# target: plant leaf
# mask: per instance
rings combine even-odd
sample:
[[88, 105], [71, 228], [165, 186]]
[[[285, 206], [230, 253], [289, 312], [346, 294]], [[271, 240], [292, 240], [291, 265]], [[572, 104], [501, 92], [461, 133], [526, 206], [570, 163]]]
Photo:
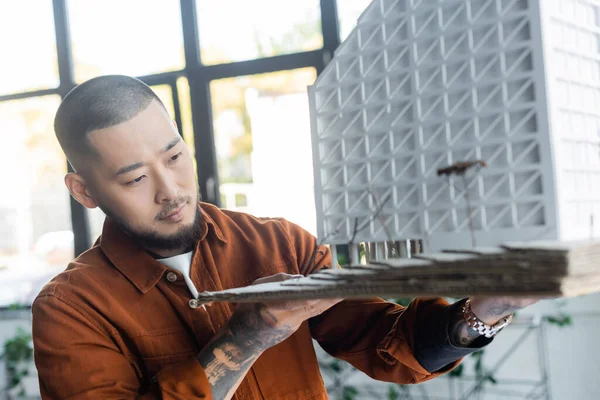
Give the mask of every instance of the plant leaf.
[[359, 393], [359, 391], [353, 386], [345, 386], [343, 390], [343, 399], [346, 400], [354, 400]]

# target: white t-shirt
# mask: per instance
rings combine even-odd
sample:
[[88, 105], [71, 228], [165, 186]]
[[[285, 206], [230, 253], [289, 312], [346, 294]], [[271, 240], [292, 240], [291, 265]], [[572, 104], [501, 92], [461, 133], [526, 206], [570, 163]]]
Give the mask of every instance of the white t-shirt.
[[192, 251], [185, 253], [171, 257], [156, 260], [168, 267], [178, 271], [182, 274], [187, 285], [190, 291], [194, 298], [198, 299], [198, 292], [190, 277], [190, 268], [193, 255]]

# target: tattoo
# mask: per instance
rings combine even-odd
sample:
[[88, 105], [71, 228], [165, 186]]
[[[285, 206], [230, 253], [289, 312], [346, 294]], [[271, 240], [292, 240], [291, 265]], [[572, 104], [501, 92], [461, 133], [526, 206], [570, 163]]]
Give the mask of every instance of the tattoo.
[[466, 347], [470, 345], [477, 339], [481, 337], [478, 332], [471, 328], [463, 318], [462, 311], [458, 308], [459, 311], [454, 313], [451, 317], [449, 324], [449, 330], [448, 334], [451, 344], [457, 347]]
[[498, 304], [493, 306], [488, 309], [488, 316], [493, 317], [499, 319], [520, 309], [520, 307], [508, 302], [501, 302]]
[[213, 399], [229, 399], [233, 394], [252, 365], [263, 351], [279, 343], [291, 335], [295, 330], [289, 326], [279, 326], [276, 316], [270, 313], [264, 304], [257, 303], [249, 306], [242, 312], [235, 312], [225, 328], [215, 336], [197, 357], [204, 369], [212, 391]]
[[256, 351], [261, 352], [279, 343], [292, 334], [294, 330], [292, 326], [278, 326], [278, 320], [268, 309], [265, 304], [259, 303], [251, 305], [251, 309], [247, 312], [234, 313], [228, 325], [232, 333], [232, 337], [238, 342], [243, 344], [248, 348]]
[[197, 357], [204, 370], [211, 388], [213, 398], [225, 399], [230, 398], [249, 368], [256, 359], [258, 355], [240, 345], [233, 340], [230, 329], [227, 329], [208, 344]]

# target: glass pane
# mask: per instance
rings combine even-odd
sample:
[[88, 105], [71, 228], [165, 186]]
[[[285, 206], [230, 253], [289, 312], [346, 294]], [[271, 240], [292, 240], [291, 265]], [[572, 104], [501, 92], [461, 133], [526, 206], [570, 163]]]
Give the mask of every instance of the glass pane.
[[287, 218], [303, 227], [312, 233], [316, 234], [313, 175], [309, 110], [306, 89], [317, 78], [314, 68], [302, 69], [219, 80], [211, 83], [212, 105], [222, 204], [224, 208], [248, 212], [258, 216], [275, 216]]
[[196, 0], [197, 8], [202, 62], [206, 65], [253, 59], [321, 48], [323, 44], [321, 29], [319, 0], [287, 1], [271, 0], [242, 1], [238, 0]]
[[153, 91], [157, 94], [165, 106], [170, 115], [173, 120], [175, 119], [174, 114], [175, 116], [171, 85], [160, 85], [152, 86]]
[[[183, 77], [177, 80], [177, 85], [179, 97], [180, 110], [182, 118], [182, 127], [179, 128], [189, 149], [194, 153], [193, 135], [191, 113], [191, 106], [189, 92], [189, 87], [187, 78]], [[93, 244], [101, 234], [105, 218], [105, 214], [99, 208], [88, 210], [88, 214], [90, 225], [90, 231]], [[171, 85], [160, 85], [152, 86], [152, 88], [165, 105], [172, 119], [174, 119], [175, 111], [172, 96], [172, 92]]]
[[54, 25], [54, 19], [51, 0], [23, 0], [21, 1], [12, 1], [0, 2], [0, 53], [2, 60], [0, 64], [0, 94], [5, 94], [57, 87], [59, 83]]
[[5, 132], [0, 150], [0, 185], [4, 188], [10, 188], [11, 195], [0, 196], [0, 307], [17, 302], [29, 304], [44, 284], [66, 267], [73, 258], [73, 242], [68, 191], [64, 184], [64, 176], [66, 172], [66, 160], [53, 132], [53, 118], [60, 101], [58, 95], [0, 103], [0, 132]]
[[121, 1], [117, 0], [70, 0], [68, 3], [76, 81], [81, 82], [98, 75], [109, 74], [123, 74], [137, 76], [182, 69], [184, 65], [184, 55], [179, 0], [152, 1], [138, 0]]
[[[187, 78], [181, 77], [176, 82], [178, 93], [180, 110], [182, 121], [182, 126], [178, 128], [192, 154], [194, 154], [193, 132], [191, 112], [190, 91]], [[173, 95], [172, 90], [170, 85], [165, 84], [161, 85], [152, 86], [152, 88], [164, 104], [173, 120], [175, 120], [175, 110], [172, 95]]]
[[182, 121], [182, 126], [180, 130], [188, 147], [193, 155], [195, 154], [194, 140], [192, 116], [189, 84], [187, 78], [183, 77], [177, 79], [177, 86], [179, 97], [180, 109]]
[[106, 215], [98, 208], [93, 209], [88, 209], [88, 220], [90, 225], [91, 243], [94, 244], [101, 234]]
[[338, 11], [338, 15], [340, 26], [340, 36], [342, 41], [344, 41], [352, 30], [356, 27], [357, 21], [359, 17], [371, 2], [371, 0], [337, 0]]

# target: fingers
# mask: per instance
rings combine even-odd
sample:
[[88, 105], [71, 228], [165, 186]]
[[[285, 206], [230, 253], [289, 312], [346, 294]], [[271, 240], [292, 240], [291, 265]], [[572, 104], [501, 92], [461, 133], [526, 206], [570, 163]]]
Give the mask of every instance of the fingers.
[[260, 278], [254, 281], [253, 284], [259, 284], [273, 282], [279, 282], [287, 280], [292, 279], [303, 277], [303, 275], [295, 275], [284, 273], [279, 273], [274, 275]]

